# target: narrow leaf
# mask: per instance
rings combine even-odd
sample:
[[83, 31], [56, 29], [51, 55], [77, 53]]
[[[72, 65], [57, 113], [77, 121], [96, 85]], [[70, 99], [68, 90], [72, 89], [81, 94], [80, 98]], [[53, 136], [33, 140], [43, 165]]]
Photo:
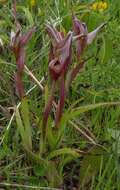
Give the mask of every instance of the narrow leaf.
[[89, 105], [82, 106], [77, 108], [72, 109], [68, 114], [67, 119], [71, 119], [81, 114], [82, 113], [95, 109], [100, 107], [107, 106], [120, 105], [120, 102], [106, 102], [102, 103], [98, 103]]
[[49, 160], [54, 158], [55, 157], [67, 154], [69, 154], [77, 158], [78, 157], [80, 157], [80, 154], [73, 149], [69, 148], [62, 148], [58, 150], [56, 150], [54, 151], [49, 154], [48, 157]]
[[28, 143], [27, 143], [29, 148], [30, 148], [31, 151], [32, 149], [32, 133], [30, 123], [29, 110], [28, 105], [28, 101], [26, 97], [22, 99], [21, 108], [21, 113], [25, 129], [25, 137]]

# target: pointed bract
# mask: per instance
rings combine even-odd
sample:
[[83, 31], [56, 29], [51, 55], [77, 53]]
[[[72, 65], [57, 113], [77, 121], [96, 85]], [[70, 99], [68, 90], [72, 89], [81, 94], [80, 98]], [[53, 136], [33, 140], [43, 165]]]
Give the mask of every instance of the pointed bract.
[[96, 36], [101, 29], [107, 24], [105, 23], [102, 24], [93, 31], [89, 33], [88, 32], [87, 39], [87, 45], [90, 45], [96, 37]]

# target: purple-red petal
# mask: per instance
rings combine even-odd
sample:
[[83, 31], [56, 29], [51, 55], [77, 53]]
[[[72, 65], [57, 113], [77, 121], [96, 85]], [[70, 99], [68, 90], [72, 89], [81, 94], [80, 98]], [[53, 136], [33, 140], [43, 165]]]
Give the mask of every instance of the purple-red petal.
[[67, 36], [62, 40], [60, 41], [56, 47], [56, 49], [53, 49], [55, 47], [52, 47], [52, 50], [51, 54], [53, 58], [52, 62], [51, 60], [49, 64], [49, 68], [51, 76], [51, 77], [53, 80], [57, 80], [60, 76], [62, 73], [66, 72], [68, 66], [71, 62], [71, 48], [72, 38], [72, 34], [70, 31]]
[[73, 17], [73, 30], [76, 36], [84, 34], [82, 35], [85, 35], [81, 38], [82, 37], [78, 38], [77, 37], [76, 44], [76, 54], [78, 59], [79, 59], [83, 51], [87, 45], [87, 35], [88, 33], [86, 24], [81, 22], [74, 16]]
[[49, 69], [51, 77], [53, 80], [57, 80], [59, 77], [61, 73], [61, 65], [57, 58], [53, 59], [49, 64]]
[[31, 38], [33, 33], [35, 32], [36, 28], [37, 27], [32, 27], [27, 33], [22, 35], [20, 39], [20, 44], [21, 46], [25, 46]]
[[48, 24], [46, 24], [46, 30], [50, 38], [52, 39], [53, 43], [57, 44], [58, 43], [63, 39], [63, 35], [58, 31], [57, 30], [56, 28]]

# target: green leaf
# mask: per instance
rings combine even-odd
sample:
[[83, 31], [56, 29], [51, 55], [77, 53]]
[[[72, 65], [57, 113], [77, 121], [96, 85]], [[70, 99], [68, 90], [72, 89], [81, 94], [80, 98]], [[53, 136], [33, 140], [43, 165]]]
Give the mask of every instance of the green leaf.
[[50, 161], [47, 167], [47, 173], [46, 171], [47, 178], [49, 181], [49, 185], [50, 187], [54, 187], [58, 186], [62, 184], [62, 179], [59, 174], [57, 168], [57, 166], [55, 162]]
[[65, 165], [69, 163], [76, 158], [70, 155], [64, 155], [66, 156], [62, 156], [64, 157], [60, 159], [59, 170], [60, 176], [63, 176], [63, 172]]
[[102, 36], [103, 43], [101, 47], [100, 54], [100, 62], [103, 63], [107, 63], [110, 59], [112, 55], [112, 43], [110, 39], [109, 40], [108, 36]]
[[59, 146], [61, 142], [61, 140], [64, 134], [64, 131], [69, 120], [73, 119], [82, 113], [92, 110], [93, 110], [100, 107], [106, 106], [119, 105], [120, 103], [120, 102], [102, 102], [104, 103], [99, 103], [87, 105], [78, 107], [77, 108], [69, 109], [63, 114], [60, 124], [60, 127], [58, 131], [58, 135], [56, 140], [56, 144]]
[[113, 144], [113, 148], [115, 152], [116, 150], [117, 154], [120, 154], [120, 130], [114, 129], [108, 129], [108, 132], [115, 141]]
[[103, 63], [104, 61], [106, 48], [105, 46], [106, 46], [105, 42], [105, 38], [102, 34], [102, 45], [100, 51], [100, 56], [99, 54], [100, 60], [100, 62]]
[[15, 117], [16, 115], [16, 121], [18, 129], [19, 132], [22, 139], [23, 144], [26, 146], [25, 137], [25, 132], [24, 128], [20, 114], [18, 108], [16, 108]]
[[75, 157], [80, 157], [80, 155], [77, 151], [76, 153], [76, 150], [69, 148], [63, 148], [56, 150], [50, 153], [47, 158], [49, 159], [47, 160], [53, 159], [55, 157], [67, 154], [73, 155], [71, 156]]
[[35, 174], [35, 175], [41, 177], [41, 176], [45, 176], [47, 171], [46, 167], [45, 167], [42, 165], [36, 165], [36, 167], [35, 165], [33, 169]]
[[105, 53], [104, 62], [108, 62], [110, 59], [112, 55], [112, 48], [113, 50], [112, 46], [112, 42], [110, 38], [106, 36], [105, 37]]
[[32, 15], [30, 11], [28, 10], [30, 9], [23, 6], [18, 6], [18, 9], [22, 10], [25, 14], [25, 16], [27, 19], [30, 25], [33, 26], [34, 24], [33, 16]]
[[120, 138], [120, 130], [114, 129], [106, 129], [109, 131], [107, 132], [111, 134], [110, 135], [113, 137], [111, 138], [118, 139]]
[[45, 101], [45, 107], [47, 105], [49, 96], [48, 87], [49, 86], [45, 85], [45, 91], [44, 89], [45, 95], [44, 93]]
[[47, 137], [49, 145], [50, 146], [52, 150], [56, 147], [56, 137], [54, 133], [53, 135], [52, 121], [50, 117], [48, 121], [48, 126], [47, 130], [46, 134], [47, 132]]
[[93, 30], [98, 26], [105, 20], [103, 19], [101, 14], [93, 11], [92, 11], [85, 15], [86, 17], [87, 18], [82, 17], [89, 22], [87, 22], [88, 24], [88, 26], [89, 32]]
[[75, 119], [73, 118], [81, 114], [82, 113], [92, 110], [96, 109], [97, 108], [105, 106], [120, 105], [120, 102], [106, 102], [104, 103], [99, 103], [87, 105], [79, 107], [73, 109], [69, 112], [68, 113], [66, 117], [67, 120], [71, 119]]
[[82, 161], [81, 167], [80, 170], [80, 184], [84, 185], [83, 186], [89, 182], [90, 180], [100, 169], [101, 162], [102, 158], [108, 158], [108, 156], [110, 155], [106, 156], [107, 152], [102, 148], [98, 147], [96, 147], [92, 148], [89, 152], [88, 155], [85, 155]]
[[29, 110], [28, 105], [28, 101], [26, 97], [22, 99], [21, 106], [21, 113], [22, 117], [25, 130], [25, 138], [26, 138], [28, 143], [27, 144], [29, 145], [27, 145], [32, 151], [32, 133], [30, 123]]
[[62, 117], [60, 122], [60, 126], [58, 130], [58, 134], [56, 138], [56, 147], [59, 147], [63, 136], [64, 136], [64, 132], [66, 127], [66, 125], [68, 121], [67, 117], [67, 113], [68, 112], [64, 113]]

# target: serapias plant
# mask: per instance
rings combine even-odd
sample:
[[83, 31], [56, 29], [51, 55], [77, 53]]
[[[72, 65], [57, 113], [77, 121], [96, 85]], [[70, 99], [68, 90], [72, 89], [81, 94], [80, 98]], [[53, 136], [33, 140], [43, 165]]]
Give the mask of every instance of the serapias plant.
[[15, 32], [11, 31], [11, 43], [10, 45], [13, 52], [15, 56], [17, 69], [15, 76], [16, 88], [17, 93], [20, 98], [23, 98], [25, 94], [24, 95], [24, 90], [22, 78], [24, 69], [25, 61], [25, 47], [31, 38], [33, 33], [35, 32], [35, 27], [32, 27], [27, 33], [23, 34], [22, 35], [21, 29], [22, 29], [20, 24], [17, 19], [16, 5], [16, 1], [14, 1], [13, 7], [13, 11], [12, 11], [15, 23], [16, 32], [15, 30]]
[[[16, 109], [16, 120], [19, 127], [18, 128], [20, 132], [25, 149], [26, 148], [32, 150], [32, 140], [31, 127], [29, 121], [29, 114], [27, 100], [25, 96], [23, 80], [22, 80], [24, 72], [25, 60], [25, 47], [30, 39], [31, 39], [32, 35], [35, 31], [35, 27], [33, 26], [27, 33], [23, 34], [21, 33], [22, 28], [18, 20], [17, 20], [16, 1], [14, 0], [14, 5], [13, 3], [12, 11], [14, 19], [15, 27], [16, 31], [14, 33], [12, 30], [11, 35], [11, 40], [10, 44], [12, 52], [14, 53], [16, 64], [16, 72], [14, 78], [15, 78], [15, 82], [16, 92], [19, 98], [21, 99], [22, 103], [21, 109], [22, 109], [21, 113], [22, 117], [22, 119], [21, 121], [20, 116], [18, 109]], [[22, 121], [23, 120], [24, 125], [23, 123], [22, 125]]]
[[[43, 114], [42, 125], [41, 130], [42, 128], [42, 132], [43, 140], [46, 136], [48, 119], [52, 111], [52, 107], [55, 106], [55, 116], [54, 120], [55, 128], [60, 128], [60, 122], [63, 114], [64, 106], [68, 88], [76, 76], [83, 67], [85, 62], [82, 57], [83, 52], [87, 46], [87, 45], [91, 44], [100, 30], [106, 24], [101, 24], [98, 28], [93, 31], [88, 33], [86, 24], [78, 20], [76, 16], [72, 15], [73, 27], [73, 31], [69, 31], [67, 35], [62, 32], [58, 31], [55, 27], [49, 24], [46, 24], [46, 30], [51, 40], [50, 50], [49, 55], [49, 72], [51, 80], [51, 94], [45, 107]], [[25, 61], [25, 47], [28, 42], [32, 36], [33, 32], [35, 32], [35, 27], [33, 27], [25, 34], [21, 34], [21, 28], [20, 24], [17, 19], [16, 6], [16, 1], [14, 1], [13, 10], [13, 14], [15, 22], [16, 29], [16, 33], [11, 32], [11, 47], [16, 59], [16, 63], [17, 69], [15, 76], [15, 80], [17, 92], [23, 103], [23, 107], [26, 101], [22, 101], [26, 99], [25, 96], [22, 78], [24, 69]], [[76, 45], [76, 51], [77, 65], [72, 68], [72, 64], [73, 60], [72, 55], [72, 46], [74, 42]], [[56, 103], [54, 98], [56, 93], [55, 88], [60, 85], [60, 91], [57, 103]], [[68, 73], [70, 67], [71, 71]], [[25, 111], [23, 108], [21, 111]], [[19, 117], [17, 116], [17, 122]], [[32, 151], [32, 145], [30, 146]], [[30, 145], [32, 143], [32, 139], [31, 141]], [[27, 121], [29, 124], [30, 125], [29, 121]], [[23, 115], [24, 118], [24, 114]]]
[[[51, 87], [50, 85], [51, 92], [48, 98], [47, 102], [45, 102], [45, 107], [43, 111], [43, 115], [39, 117], [40, 124], [38, 121], [38, 130], [40, 146], [38, 148], [35, 152], [32, 137], [32, 131], [31, 127], [32, 125], [30, 121], [30, 113], [28, 104], [23, 83], [23, 73], [25, 65], [25, 47], [35, 31], [35, 27], [33, 27], [25, 34], [21, 34], [21, 27], [19, 21], [18, 23], [16, 8], [16, 1], [14, 1], [13, 14], [15, 22], [16, 32], [11, 34], [11, 47], [13, 52], [15, 56], [16, 66], [17, 70], [15, 76], [16, 89], [21, 101], [20, 109], [16, 108], [16, 121], [17, 125], [22, 141], [23, 146], [29, 155], [29, 157], [37, 163], [41, 164], [44, 171], [43, 177], [45, 175], [48, 181], [51, 186], [56, 186], [60, 185], [62, 180], [62, 175], [64, 165], [76, 157], [79, 157], [82, 152], [81, 150], [78, 150], [67, 147], [62, 147], [61, 141], [61, 136], [65, 134], [63, 129], [65, 125], [70, 119], [74, 117], [80, 113], [93, 109], [106, 104], [105, 103], [83, 107], [81, 107], [72, 114], [71, 112], [66, 114], [64, 111], [65, 102], [68, 97], [69, 88], [72, 82], [81, 69], [85, 66], [86, 61], [83, 57], [83, 53], [89, 44], [91, 44], [95, 38], [98, 32], [103, 28], [105, 24], [102, 24], [92, 32], [88, 33], [86, 24], [79, 21], [75, 15], [72, 15], [73, 29], [66, 34], [62, 32], [57, 30], [53, 25], [46, 23], [46, 29], [47, 33], [50, 38], [50, 42], [49, 61], [48, 65], [49, 69], [50, 81]], [[57, 162], [53, 162], [53, 159], [58, 156], [67, 154], [71, 156], [65, 160], [64, 155], [61, 160], [57, 160]], [[75, 56], [76, 64], [77, 65], [73, 66], [74, 58], [73, 54], [74, 48], [75, 47], [76, 54]], [[50, 175], [54, 169], [53, 177]], [[56, 88], [59, 89], [59, 94], [56, 89]]]
[[[58, 80], [60, 80], [60, 97], [59, 101], [57, 105], [55, 123], [55, 125], [58, 127], [60, 119], [61, 118], [64, 105], [65, 97], [65, 76], [67, 72], [68, 66], [69, 65], [71, 64], [72, 50], [72, 32], [69, 32], [65, 38], [64, 35], [59, 32], [53, 27], [49, 25], [47, 25], [46, 28], [48, 33], [52, 40], [52, 43], [50, 48], [49, 61], [49, 72], [51, 77], [52, 83], [52, 87], [53, 85], [52, 92]], [[45, 109], [44, 114], [43, 123], [44, 127], [46, 126], [48, 117], [52, 106], [52, 101], [54, 98], [54, 93], [53, 91], [49, 101], [48, 100], [48, 104]]]
[[[86, 61], [82, 59], [82, 54], [85, 49], [88, 45], [92, 43], [100, 29], [104, 27], [105, 23], [100, 25], [100, 26], [93, 31], [89, 33], [88, 32], [86, 24], [79, 21], [76, 16], [72, 16], [73, 24], [73, 31], [69, 31], [67, 35], [65, 37], [64, 33], [59, 31], [54, 27], [49, 24], [46, 24], [46, 29], [48, 34], [51, 39], [51, 43], [49, 57], [49, 72], [51, 79], [52, 82], [51, 93], [50, 97], [44, 111], [43, 118], [43, 129], [45, 132], [46, 128], [47, 122], [49, 115], [52, 110], [52, 105], [56, 105], [55, 123], [55, 127], [60, 127], [59, 124], [62, 117], [63, 110], [67, 93], [70, 86], [70, 85], [76, 76], [83, 67]], [[69, 66], [72, 65], [72, 46], [75, 41], [76, 47], [76, 51], [77, 65], [74, 67], [71, 66], [71, 71], [69, 71]], [[53, 104], [55, 91], [55, 85], [59, 86], [58, 85], [58, 81], [60, 81], [60, 93], [58, 103]]]

